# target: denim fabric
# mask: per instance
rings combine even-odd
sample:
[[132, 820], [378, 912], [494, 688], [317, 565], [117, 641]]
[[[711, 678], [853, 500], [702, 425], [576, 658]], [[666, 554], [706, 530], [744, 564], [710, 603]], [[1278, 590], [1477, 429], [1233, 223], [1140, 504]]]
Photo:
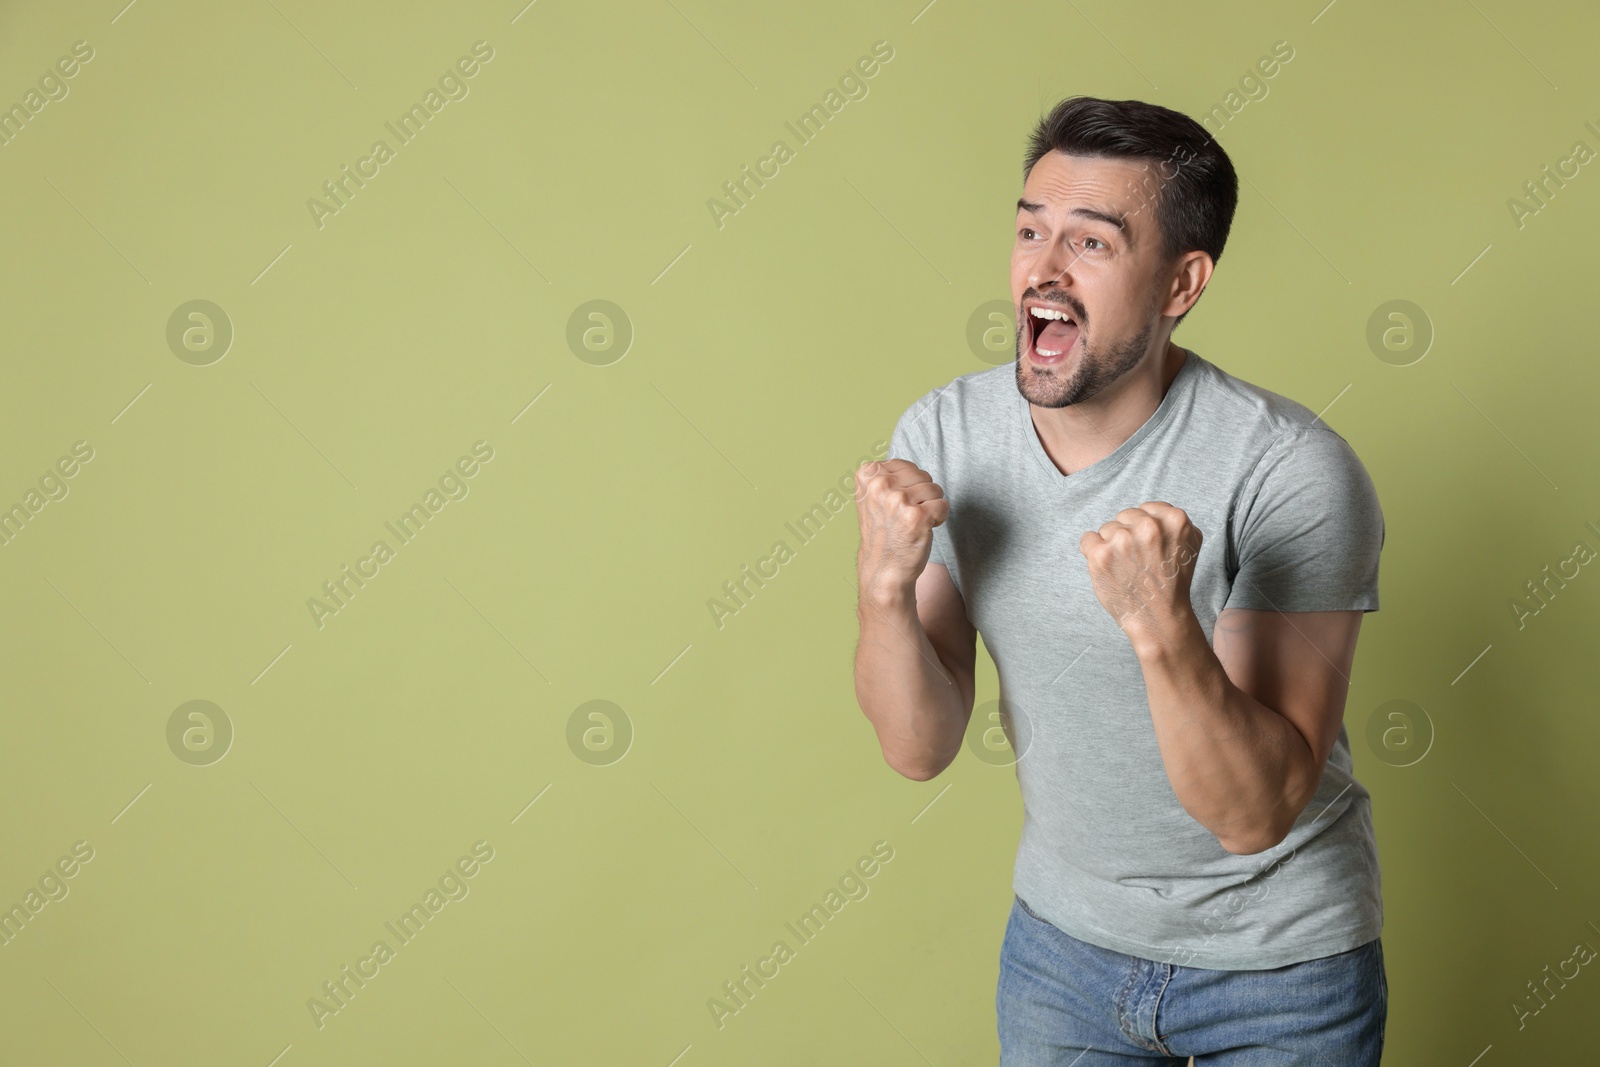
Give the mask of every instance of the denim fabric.
[[1192, 1054], [1198, 1067], [1379, 1067], [1387, 1010], [1387, 985], [1380, 938], [1345, 952], [1266, 970], [1213, 970], [1145, 960], [1078, 940], [1033, 914], [1019, 896], [1015, 898], [1003, 940], [996, 1000], [1002, 1067], [1184, 1067]]

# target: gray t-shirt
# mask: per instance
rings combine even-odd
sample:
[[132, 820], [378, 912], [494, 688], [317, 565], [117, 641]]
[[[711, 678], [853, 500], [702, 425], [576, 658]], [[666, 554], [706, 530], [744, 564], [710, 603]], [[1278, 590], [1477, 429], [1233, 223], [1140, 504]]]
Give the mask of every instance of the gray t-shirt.
[[1301, 404], [1241, 380], [1186, 349], [1186, 359], [1154, 414], [1109, 456], [1066, 477], [1043, 450], [1010, 364], [964, 375], [913, 402], [894, 428], [889, 456], [910, 460], [933, 476], [951, 503], [949, 518], [934, 531], [930, 562], [946, 566], [998, 671], [1001, 707], [1009, 716], [1025, 813], [1012, 886], [1032, 912], [1078, 939], [1147, 959], [1213, 969], [1266, 969], [1346, 951], [1379, 937], [1382, 924], [1380, 873], [1368, 791], [1353, 777], [1348, 735], [1342, 725], [1316, 793], [1281, 845], [1258, 855], [1233, 855], [1182, 807], [1165, 773], [1139, 662], [1127, 637], [1094, 595], [1078, 540], [1126, 508], [1159, 499], [1183, 509], [1204, 536], [1190, 589], [1194, 611], [1209, 641], [1223, 607], [1285, 611], [1376, 610], [1384, 522], [1371, 478], [1347, 442]]

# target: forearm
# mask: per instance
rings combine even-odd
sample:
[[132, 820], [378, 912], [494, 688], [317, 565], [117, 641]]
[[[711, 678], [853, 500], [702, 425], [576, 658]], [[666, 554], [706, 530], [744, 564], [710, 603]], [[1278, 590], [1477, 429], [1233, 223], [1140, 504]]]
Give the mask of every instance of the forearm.
[[1303, 735], [1283, 716], [1232, 683], [1191, 610], [1163, 627], [1161, 633], [1141, 632], [1133, 646], [1141, 662], [1155, 733], [1169, 780], [1183, 807], [1231, 852], [1247, 854], [1263, 851], [1280, 842], [1320, 780], [1320, 768], [1311, 768], [1312, 753]]
[[859, 637], [854, 672], [857, 701], [873, 725], [887, 762], [898, 772], [913, 779], [926, 780], [940, 773], [959, 753], [968, 712], [958, 685], [941, 663], [918, 616], [914, 591], [870, 592], [864, 584], [858, 604]]

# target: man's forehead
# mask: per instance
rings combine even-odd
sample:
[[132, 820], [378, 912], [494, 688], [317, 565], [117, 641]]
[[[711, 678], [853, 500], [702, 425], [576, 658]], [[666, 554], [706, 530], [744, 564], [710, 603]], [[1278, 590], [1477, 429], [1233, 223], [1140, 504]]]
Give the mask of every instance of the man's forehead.
[[1057, 151], [1048, 153], [1035, 164], [1024, 185], [1023, 203], [1041, 204], [1048, 210], [1070, 209], [1075, 206], [1093, 206], [1118, 209], [1136, 207], [1149, 186], [1154, 183], [1154, 169], [1147, 161], [1109, 158], [1068, 156]]

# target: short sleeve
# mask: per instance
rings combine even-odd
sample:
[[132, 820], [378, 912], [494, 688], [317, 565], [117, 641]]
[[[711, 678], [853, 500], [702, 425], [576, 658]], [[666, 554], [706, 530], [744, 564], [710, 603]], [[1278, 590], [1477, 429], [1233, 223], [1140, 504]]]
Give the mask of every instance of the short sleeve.
[[1247, 485], [1235, 520], [1236, 540], [1231, 556], [1237, 561], [1237, 572], [1225, 608], [1287, 611], [1378, 610], [1379, 558], [1385, 535], [1384, 521], [1375, 488], [1360, 458], [1343, 438], [1326, 427], [1283, 433], [1264, 453]]
[[936, 417], [929, 410], [927, 397], [910, 407], [898, 420], [891, 436], [888, 458], [906, 459], [927, 472], [944, 491], [951, 504], [951, 514], [942, 525], [934, 526], [929, 561], [943, 565], [955, 577], [956, 569], [952, 562], [954, 554], [950, 539], [950, 526], [955, 517], [956, 507], [940, 456], [925, 444], [922, 423]]

